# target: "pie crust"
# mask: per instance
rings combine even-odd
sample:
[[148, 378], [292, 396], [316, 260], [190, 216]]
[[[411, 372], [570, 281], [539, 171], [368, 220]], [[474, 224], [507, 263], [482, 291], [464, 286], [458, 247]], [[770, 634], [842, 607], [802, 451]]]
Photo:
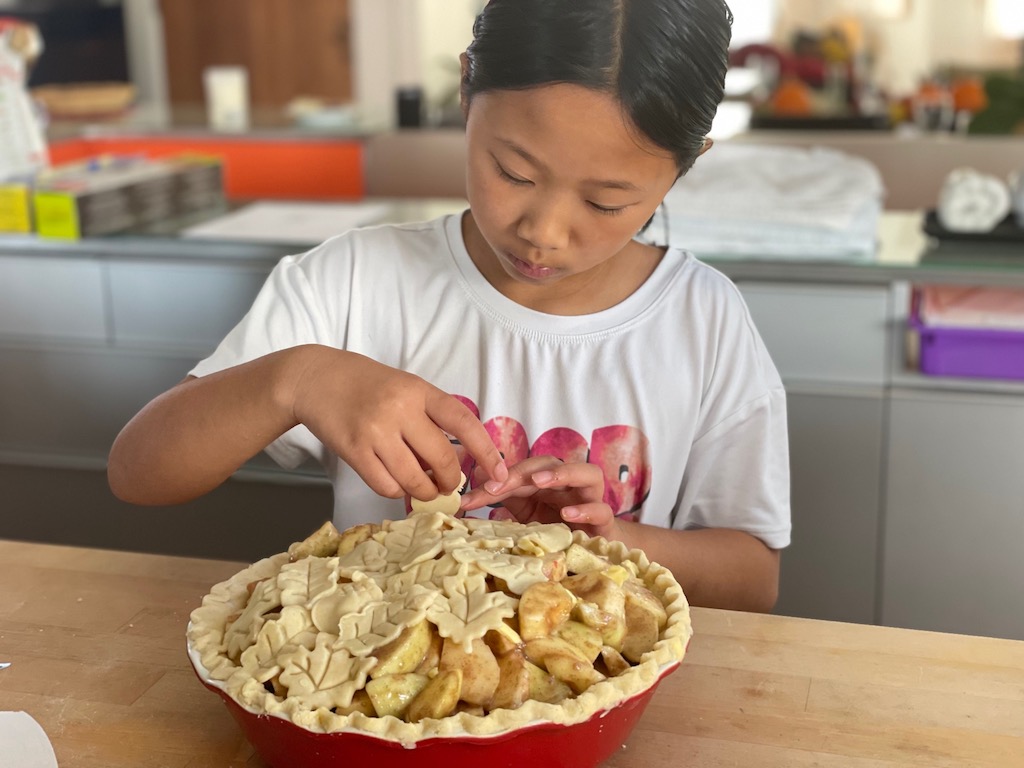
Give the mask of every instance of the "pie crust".
[[[192, 613], [187, 632], [189, 654], [202, 680], [222, 689], [250, 712], [279, 716], [315, 733], [360, 732], [410, 746], [428, 737], [493, 736], [537, 722], [576, 724], [645, 690], [683, 659], [692, 630], [686, 597], [669, 570], [649, 560], [643, 552], [557, 524], [548, 525], [456, 518], [442, 512], [418, 511], [403, 520], [389, 521], [360, 533], [357, 543], [340, 556], [304, 556], [293, 562], [287, 552], [261, 560], [215, 586]], [[355, 692], [365, 686], [376, 660], [373, 653], [391, 642], [406, 628], [428, 619], [442, 636], [460, 644], [467, 653], [488, 632], [516, 614], [518, 598], [532, 584], [548, 580], [544, 563], [559, 560], [573, 543], [636, 576], [660, 601], [668, 616], [655, 644], [624, 672], [602, 678], [578, 694], [554, 704], [530, 699], [515, 709], [494, 709], [482, 715], [463, 710], [443, 718], [407, 722], [391, 715], [377, 717], [350, 710]], [[287, 686], [287, 696], [274, 695], [273, 682]], [[487, 589], [498, 577], [506, 591]]]

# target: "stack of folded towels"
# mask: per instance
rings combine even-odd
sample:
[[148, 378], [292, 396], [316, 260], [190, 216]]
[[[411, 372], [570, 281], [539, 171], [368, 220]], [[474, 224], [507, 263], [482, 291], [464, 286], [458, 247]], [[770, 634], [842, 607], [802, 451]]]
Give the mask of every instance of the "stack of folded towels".
[[870, 258], [876, 253], [879, 221], [883, 206], [884, 186], [876, 168], [867, 161], [833, 150], [720, 143], [698, 159], [692, 169], [673, 186], [644, 236], [649, 242], [683, 248], [700, 256], [733, 256], [817, 260]]
[[931, 327], [948, 327], [999, 330], [1024, 331], [1024, 289], [989, 287], [945, 285], [927, 285], [916, 289], [916, 314], [924, 325]]

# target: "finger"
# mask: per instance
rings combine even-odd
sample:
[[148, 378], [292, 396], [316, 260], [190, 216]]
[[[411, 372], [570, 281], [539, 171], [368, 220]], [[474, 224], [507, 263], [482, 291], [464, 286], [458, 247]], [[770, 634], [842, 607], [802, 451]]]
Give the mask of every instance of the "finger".
[[524, 524], [535, 523], [541, 523], [545, 524], [561, 522], [556, 508], [546, 504], [537, 504], [533, 499], [522, 499], [510, 498], [505, 501], [505, 506], [517, 521]]
[[395, 480], [376, 454], [371, 452], [358, 458], [346, 460], [349, 465], [360, 477], [369, 488], [379, 495], [388, 498], [400, 498], [406, 495], [400, 484]]
[[573, 525], [589, 525], [598, 528], [603, 528], [612, 524], [614, 516], [609, 505], [602, 503], [586, 503], [567, 506], [561, 509], [561, 517], [567, 523]]
[[433, 473], [433, 481], [441, 494], [449, 494], [461, 485], [461, 469], [458, 454], [447, 436], [432, 422], [426, 420], [422, 427], [402, 434], [405, 440], [417, 458], [421, 468], [428, 469]]
[[467, 406], [452, 396], [437, 390], [435, 396], [427, 398], [426, 413], [442, 430], [456, 438], [477, 463], [492, 480], [504, 481], [509, 474], [503, 458], [480, 421]]
[[586, 503], [603, 501], [604, 495], [604, 477], [602, 469], [596, 465], [585, 463], [574, 463], [570, 464], [558, 464], [550, 468], [545, 468], [533, 473], [530, 478], [530, 482], [536, 487], [542, 489], [573, 489], [576, 497]]
[[436, 498], [439, 492], [437, 487], [423, 468], [409, 446], [403, 442], [378, 449], [377, 455], [385, 469], [399, 486], [402, 494], [406, 494], [415, 499], [427, 501]]
[[463, 495], [462, 509], [474, 509], [499, 502], [515, 496], [528, 496], [533, 494], [536, 489], [531, 480], [533, 474], [559, 466], [560, 460], [551, 456], [530, 457], [508, 468], [508, 477], [503, 483], [493, 479]]

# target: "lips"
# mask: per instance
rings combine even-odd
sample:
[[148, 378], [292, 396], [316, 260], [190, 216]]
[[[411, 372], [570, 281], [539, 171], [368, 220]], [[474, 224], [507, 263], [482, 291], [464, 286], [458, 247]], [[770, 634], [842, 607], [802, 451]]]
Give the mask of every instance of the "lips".
[[560, 271], [554, 268], [537, 265], [527, 261], [520, 259], [509, 253], [506, 253], [506, 257], [511, 266], [520, 274], [529, 279], [534, 280], [542, 280], [550, 278], [558, 274]]

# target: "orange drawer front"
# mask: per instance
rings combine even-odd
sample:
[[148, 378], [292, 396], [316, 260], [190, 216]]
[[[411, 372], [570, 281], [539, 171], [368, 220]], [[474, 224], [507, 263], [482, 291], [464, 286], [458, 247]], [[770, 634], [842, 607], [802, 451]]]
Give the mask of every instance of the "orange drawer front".
[[265, 198], [278, 199], [358, 199], [365, 195], [361, 142], [353, 140], [266, 140], [245, 138], [229, 139], [224, 138], [142, 137], [126, 136], [94, 139], [79, 139], [55, 143], [49, 147], [52, 164], [56, 165], [104, 154], [141, 154], [154, 158], [192, 153], [221, 157], [223, 164], [226, 196], [232, 200]]

